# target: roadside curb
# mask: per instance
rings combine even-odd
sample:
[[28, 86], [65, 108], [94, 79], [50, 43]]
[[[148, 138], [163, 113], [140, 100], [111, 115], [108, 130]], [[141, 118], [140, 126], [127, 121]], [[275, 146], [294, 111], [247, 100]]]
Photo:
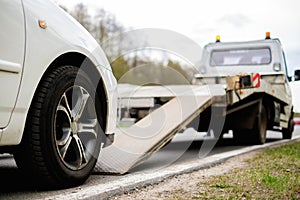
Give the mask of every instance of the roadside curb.
[[48, 199], [106, 199], [115, 195], [119, 195], [145, 186], [161, 182], [161, 181], [174, 176], [192, 172], [203, 169], [211, 167], [220, 164], [233, 157], [270, 147], [274, 147], [292, 143], [300, 141], [300, 136], [296, 136], [291, 140], [282, 140], [261, 145], [250, 146], [240, 149], [218, 154], [212, 155], [199, 160], [193, 161], [187, 163], [170, 166], [153, 173], [149, 172], [136, 174], [132, 175], [124, 175], [124, 177], [118, 180], [112, 181], [109, 183], [104, 183], [91, 186], [83, 189], [75, 193], [65, 194], [52, 196]]

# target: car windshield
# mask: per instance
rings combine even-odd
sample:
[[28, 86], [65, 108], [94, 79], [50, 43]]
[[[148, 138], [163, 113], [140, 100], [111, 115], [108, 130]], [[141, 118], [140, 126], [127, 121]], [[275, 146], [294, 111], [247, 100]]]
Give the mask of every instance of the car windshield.
[[212, 51], [211, 56], [210, 62], [211, 66], [225, 66], [246, 65], [258, 65], [269, 64], [271, 61], [271, 56], [270, 49], [268, 48], [261, 48], [257, 49], [234, 49], [220, 50], [216, 50]]

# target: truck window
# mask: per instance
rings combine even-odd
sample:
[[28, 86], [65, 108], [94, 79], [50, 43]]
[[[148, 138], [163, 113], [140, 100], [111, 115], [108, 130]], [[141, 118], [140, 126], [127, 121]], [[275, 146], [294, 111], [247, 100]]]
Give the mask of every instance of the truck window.
[[210, 65], [213, 66], [220, 66], [251, 65], [258, 65], [269, 64], [271, 61], [271, 53], [269, 48], [259, 48], [255, 49], [237, 49], [217, 50], [213, 50], [211, 54]]

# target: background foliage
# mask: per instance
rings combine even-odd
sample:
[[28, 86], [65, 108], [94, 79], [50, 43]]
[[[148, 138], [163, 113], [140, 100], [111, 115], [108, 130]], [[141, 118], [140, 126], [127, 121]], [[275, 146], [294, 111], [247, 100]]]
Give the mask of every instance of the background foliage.
[[78, 3], [72, 10], [68, 10], [64, 7], [60, 6], [70, 14], [90, 32], [94, 37], [103, 49], [110, 63], [116, 79], [123, 83], [140, 84], [140, 80], [144, 80], [154, 84], [166, 84], [170, 85], [175, 84], [185, 84], [190, 83], [196, 70], [188, 65], [182, 64], [184, 63], [165, 52], [155, 52], [139, 50], [138, 52], [133, 52], [126, 55], [122, 55], [122, 45], [134, 42], [135, 41], [124, 41], [123, 35], [126, 31], [130, 31], [130, 28], [126, 28], [120, 23], [119, 23], [114, 14], [110, 13], [103, 9], [98, 10], [95, 14], [91, 15], [87, 7], [82, 3]]

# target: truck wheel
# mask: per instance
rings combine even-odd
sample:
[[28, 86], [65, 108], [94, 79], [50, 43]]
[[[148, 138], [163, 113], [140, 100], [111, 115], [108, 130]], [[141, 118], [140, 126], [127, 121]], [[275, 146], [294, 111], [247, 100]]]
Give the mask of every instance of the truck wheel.
[[293, 117], [290, 117], [288, 124], [288, 128], [282, 128], [282, 138], [285, 139], [291, 139], [292, 137], [292, 136], [294, 129], [294, 124]]
[[14, 153], [14, 155], [17, 165], [21, 171], [39, 186], [49, 188], [63, 188], [75, 186], [83, 183], [89, 176], [95, 164], [99, 154], [100, 148], [100, 139], [102, 132], [101, 125], [101, 115], [97, 115], [97, 111], [101, 110], [99, 99], [95, 93], [96, 89], [90, 81], [85, 73], [72, 66], [64, 66], [56, 69], [44, 77], [37, 90], [28, 114], [26, 125], [22, 141]]
[[258, 117], [257, 115], [256, 121], [254, 126], [253, 131], [255, 135], [253, 139], [253, 143], [256, 144], [264, 144], [266, 141], [267, 122], [267, 113], [265, 108], [264, 105], [262, 105], [261, 112], [259, 115]]
[[262, 109], [260, 115], [259, 113], [255, 120], [254, 127], [251, 129], [234, 129], [233, 132], [233, 138], [235, 143], [238, 144], [248, 144], [246, 145], [255, 144], [264, 144], [266, 141], [267, 121], [267, 115], [265, 107], [262, 104]]

